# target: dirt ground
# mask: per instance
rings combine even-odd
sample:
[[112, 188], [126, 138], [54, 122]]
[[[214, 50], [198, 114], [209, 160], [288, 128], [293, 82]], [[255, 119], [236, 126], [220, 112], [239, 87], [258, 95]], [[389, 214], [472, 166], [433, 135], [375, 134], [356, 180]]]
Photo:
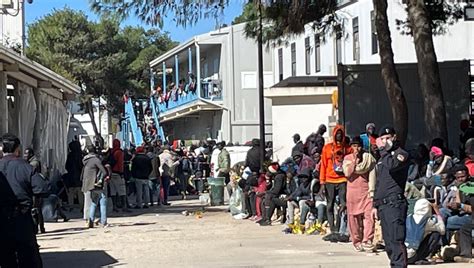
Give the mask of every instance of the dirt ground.
[[[331, 243], [322, 241], [321, 236], [289, 235], [280, 232], [284, 227], [280, 225], [261, 227], [250, 221], [234, 220], [224, 207], [208, 207], [200, 219], [193, 215], [185, 216], [181, 213], [185, 210], [194, 211], [201, 209], [198, 199], [186, 201], [173, 201], [171, 207], [154, 207], [144, 210], [136, 210], [127, 215], [110, 215], [109, 222], [113, 227], [87, 229], [79, 213], [75, 212], [75, 218], [69, 222], [46, 223], [47, 234], [38, 235], [38, 242], [41, 247], [41, 253], [45, 267], [112, 267], [116, 266], [129, 267], [277, 267], [388, 267], [388, 260], [384, 252], [378, 254], [356, 253], [350, 244]], [[473, 267], [468, 264], [464, 265], [454, 264], [443, 264], [436, 267]]]

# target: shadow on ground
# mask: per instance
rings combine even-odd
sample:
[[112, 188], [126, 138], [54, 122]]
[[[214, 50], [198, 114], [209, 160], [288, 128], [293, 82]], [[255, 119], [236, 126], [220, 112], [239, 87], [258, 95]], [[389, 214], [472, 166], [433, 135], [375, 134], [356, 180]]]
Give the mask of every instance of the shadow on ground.
[[112, 265], [117, 263], [119, 261], [109, 255], [104, 251], [71, 251], [69, 252], [50, 252], [42, 253], [41, 256], [43, 260], [43, 267], [66, 267], [70, 268], [89, 267], [100, 267]]

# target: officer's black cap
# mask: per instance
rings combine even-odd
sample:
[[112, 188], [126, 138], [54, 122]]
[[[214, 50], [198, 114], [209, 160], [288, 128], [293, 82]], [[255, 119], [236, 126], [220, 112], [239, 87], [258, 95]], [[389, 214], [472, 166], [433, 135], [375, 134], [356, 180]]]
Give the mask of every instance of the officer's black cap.
[[386, 135], [395, 135], [396, 133], [395, 129], [393, 127], [389, 126], [385, 126], [381, 128], [379, 134], [380, 137]]

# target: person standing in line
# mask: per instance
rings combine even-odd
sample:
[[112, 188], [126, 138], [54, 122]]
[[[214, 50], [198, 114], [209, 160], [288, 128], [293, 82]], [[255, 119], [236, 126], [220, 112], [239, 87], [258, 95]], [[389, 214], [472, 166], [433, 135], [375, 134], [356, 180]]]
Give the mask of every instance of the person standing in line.
[[69, 206], [73, 206], [75, 197], [76, 199], [77, 197], [80, 209], [84, 209], [84, 196], [81, 190], [81, 173], [83, 168], [82, 159], [81, 144], [77, 141], [72, 141], [69, 145], [69, 151], [66, 162], [65, 168], [67, 172], [65, 183], [68, 190], [67, 193]]
[[299, 153], [303, 154], [304, 152], [304, 145], [299, 134], [294, 134], [293, 136], [293, 140], [295, 144], [293, 148], [292, 149], [291, 155], [295, 155], [295, 154]]
[[118, 212], [118, 208], [117, 204], [120, 203], [122, 207], [122, 212], [130, 212], [127, 207], [126, 203], [126, 185], [125, 180], [123, 176], [124, 172], [124, 152], [122, 151], [120, 141], [117, 139], [113, 139], [113, 147], [110, 155], [108, 161], [112, 171], [110, 183], [109, 182], [110, 190], [110, 194], [112, 198], [113, 208], [113, 212]]
[[152, 171], [149, 176], [149, 181], [150, 201], [150, 205], [153, 206], [154, 204], [153, 198], [155, 193], [157, 193], [157, 204], [159, 207], [160, 203], [160, 199], [159, 197], [160, 189], [160, 180], [161, 176], [159, 168], [160, 168], [160, 160], [158, 156], [155, 152], [155, 147], [151, 146], [150, 145], [147, 149], [147, 156], [151, 159], [152, 167]]
[[376, 182], [374, 200], [374, 207], [372, 210], [372, 216], [376, 219], [381, 219], [382, 234], [385, 244], [387, 254], [390, 260], [391, 267], [407, 267], [407, 249], [405, 244], [406, 232], [406, 221], [408, 204], [404, 194], [409, 168], [408, 153], [400, 147], [394, 127], [387, 126], [381, 129], [379, 137], [377, 140], [377, 147], [379, 148], [380, 158], [376, 166]]
[[376, 133], [376, 125], [373, 123], [368, 123], [366, 126], [366, 132], [360, 135], [361, 140], [362, 138], [363, 147], [364, 151], [373, 154], [377, 151], [376, 140], [378, 137]]
[[84, 202], [85, 206], [84, 210], [88, 228], [94, 228], [95, 209], [98, 203], [100, 204], [101, 224], [105, 227], [107, 224], [106, 207], [107, 209], [107, 197], [104, 191], [105, 185], [105, 181], [108, 180], [108, 172], [97, 155], [95, 146], [89, 145], [87, 148], [88, 154], [84, 157], [83, 162], [84, 167], [82, 173], [82, 190], [85, 196], [90, 198], [89, 202]]
[[332, 233], [338, 233], [340, 227], [335, 221], [334, 212], [334, 208], [336, 201], [336, 197], [339, 196], [340, 205], [339, 214], [346, 210], [346, 198], [347, 180], [343, 171], [343, 161], [345, 156], [349, 154], [351, 150], [349, 146], [345, 141], [345, 134], [343, 126], [339, 125], [335, 127], [333, 134], [333, 142], [324, 145], [321, 157], [320, 178], [321, 187], [320, 188], [320, 195], [324, 194], [327, 198], [327, 213], [329, 225]]
[[[217, 170], [216, 168], [217, 173], [217, 177], [221, 177], [225, 178], [225, 183], [227, 186], [230, 182], [230, 169], [231, 161], [229, 152], [227, 151], [225, 147], [226, 143], [223, 141], [217, 144], [217, 149], [220, 151], [218, 157]], [[232, 197], [232, 188], [230, 187], [226, 187], [230, 198], [231, 195]]]
[[252, 142], [252, 147], [247, 153], [245, 162], [245, 166], [249, 168], [253, 173], [258, 174], [260, 171], [260, 144], [260, 140], [258, 139], [253, 139]]
[[170, 185], [173, 173], [174, 168], [179, 164], [179, 161], [176, 161], [174, 156], [170, 153], [170, 148], [167, 144], [166, 146], [165, 144], [163, 152], [159, 155], [160, 164], [161, 164], [160, 168], [161, 178], [161, 187], [163, 190], [163, 198], [161, 202], [164, 206], [169, 206], [168, 199]]
[[343, 163], [344, 173], [348, 179], [347, 188], [347, 205], [348, 219], [350, 234], [354, 248], [357, 252], [374, 250], [373, 240], [374, 234], [374, 220], [371, 214], [373, 205], [372, 201], [375, 182], [375, 169], [376, 159], [370, 154], [362, 149], [363, 144], [361, 138], [356, 135], [350, 143], [352, 149], [352, 153], [346, 156]]
[[136, 155], [132, 161], [132, 169], [131, 167], [132, 176], [135, 180], [136, 188], [136, 204], [135, 209], [148, 208], [148, 204], [150, 200], [149, 191], [149, 177], [151, 173], [153, 168], [151, 159], [145, 155], [144, 147], [138, 147], [136, 151]]
[[[7, 220], [2, 222], [1, 231], [2, 235], [0, 245], [0, 267], [43, 267], [36, 238], [35, 228], [31, 212], [33, 204], [33, 190], [36, 186], [34, 177], [39, 175], [33, 171], [32, 165], [20, 158], [20, 141], [16, 136], [9, 134], [2, 135], [2, 149], [4, 153], [3, 157], [0, 161], [0, 172], [6, 180], [2, 180], [1, 187], [2, 194], [1, 198], [7, 199], [5, 203], [0, 204], [1, 213]], [[3, 192], [7, 193], [4, 197]], [[4, 242], [11, 242], [7, 244]]]
[[327, 127], [323, 124], [321, 124], [318, 128], [317, 132], [315, 133], [310, 134], [307, 138], [304, 144], [304, 153], [307, 155], [311, 155], [313, 151], [314, 148], [318, 148], [317, 151], [320, 155], [325, 144], [325, 141], [323, 136], [327, 131]]

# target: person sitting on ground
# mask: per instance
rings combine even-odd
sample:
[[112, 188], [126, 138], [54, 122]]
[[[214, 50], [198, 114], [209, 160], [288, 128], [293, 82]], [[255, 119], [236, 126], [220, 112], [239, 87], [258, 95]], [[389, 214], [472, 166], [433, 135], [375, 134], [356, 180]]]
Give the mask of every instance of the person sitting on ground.
[[468, 168], [469, 174], [470, 176], [474, 176], [474, 138], [472, 138], [468, 140], [465, 145], [465, 150], [466, 158], [462, 161], [464, 161], [464, 165]]
[[343, 164], [344, 173], [348, 180], [347, 187], [347, 209], [349, 229], [354, 249], [359, 252], [364, 251], [374, 251], [373, 241], [374, 233], [374, 220], [371, 214], [373, 206], [372, 198], [373, 198], [375, 186], [375, 169], [376, 161], [372, 154], [365, 152], [362, 148], [363, 145], [361, 137], [354, 137], [350, 143], [352, 150], [351, 154], [345, 156]]
[[454, 261], [460, 263], [473, 263], [474, 261], [472, 258], [472, 232], [474, 229], [474, 216], [472, 213], [472, 204], [474, 204], [474, 182], [470, 181], [460, 186], [460, 191], [465, 195], [469, 196], [469, 201], [471, 213], [471, 222], [466, 224], [462, 226], [459, 232], [459, 255], [454, 257]]
[[[408, 216], [406, 222], [406, 236], [405, 243], [407, 250], [408, 264], [429, 264], [427, 258], [435, 253], [439, 250], [441, 236], [445, 234], [445, 225], [437, 204], [431, 203], [426, 199], [419, 199], [415, 204], [414, 213]], [[435, 216], [432, 216], [432, 209], [435, 213]]]
[[294, 134], [293, 136], [293, 140], [295, 144], [295, 145], [292, 149], [292, 155], [295, 155], [297, 153], [304, 153], [304, 144], [302, 142], [299, 134]]
[[[287, 225], [298, 224], [294, 222], [295, 212], [295, 208], [299, 208], [301, 213], [304, 206], [307, 206], [305, 202], [311, 199], [311, 169], [307, 168], [301, 171], [298, 176], [300, 183], [297, 189], [289, 196], [285, 198], [288, 207], [287, 211], [288, 215]], [[306, 217], [304, 217], [301, 215], [299, 224], [301, 225], [300, 229], [304, 230], [304, 226]]]
[[262, 221], [263, 217], [263, 200], [266, 191], [269, 186], [268, 179], [265, 174], [261, 174], [258, 178], [258, 183], [257, 187], [254, 187], [253, 190], [255, 193], [255, 205], [256, 217], [249, 219], [251, 220], [257, 222], [255, 223], [259, 223]]
[[260, 226], [267, 226], [271, 225], [271, 220], [273, 213], [274, 215], [275, 208], [280, 207], [285, 207], [286, 211], [286, 203], [279, 197], [285, 193], [286, 175], [281, 169], [278, 163], [275, 162], [269, 165], [267, 174], [271, 179], [272, 183], [272, 187], [265, 193], [265, 198], [264, 203], [265, 207], [264, 220], [260, 222]]
[[[454, 166], [453, 162], [450, 156], [444, 155], [444, 154], [441, 148], [433, 146], [431, 149], [430, 154], [430, 159], [426, 172], [426, 178], [429, 179], [437, 175], [439, 176], [443, 174], [447, 174], [450, 169]], [[438, 182], [437, 185], [441, 185]]]
[[301, 173], [303, 170], [308, 169], [312, 170], [315, 166], [315, 164], [312, 158], [300, 152], [296, 152], [292, 157], [294, 161], [297, 166], [297, 173]]
[[441, 181], [441, 185], [439, 186], [435, 186], [433, 194], [434, 201], [440, 208], [441, 209], [447, 209], [447, 205], [455, 201], [457, 188], [454, 175], [451, 171], [450, 174], [446, 175], [447, 176], [442, 176]]
[[442, 208], [441, 212], [446, 223], [446, 230], [451, 231], [459, 230], [465, 224], [469, 223], [471, 217], [471, 213], [469, 201], [469, 197], [459, 191], [459, 187], [470, 179], [468, 172], [467, 167], [463, 165], [456, 165], [453, 170], [455, 178], [455, 185], [458, 189], [455, 191], [456, 197], [453, 202], [446, 202], [446, 208]]

